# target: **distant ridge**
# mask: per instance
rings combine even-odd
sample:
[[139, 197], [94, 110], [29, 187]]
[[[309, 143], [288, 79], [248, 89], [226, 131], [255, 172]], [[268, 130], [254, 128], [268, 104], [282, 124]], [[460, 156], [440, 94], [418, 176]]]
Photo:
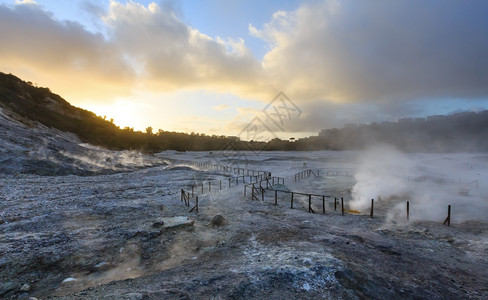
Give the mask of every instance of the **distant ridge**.
[[353, 149], [362, 147], [369, 144], [381, 142], [393, 145], [402, 150], [413, 152], [417, 151], [428, 152], [488, 152], [488, 110], [479, 112], [463, 112], [445, 116], [441, 115], [429, 116], [425, 118], [406, 118], [400, 119], [396, 122], [385, 122], [366, 125], [350, 125], [340, 129], [326, 129], [321, 131], [315, 142], [331, 149]]
[[83, 142], [113, 150], [135, 150], [147, 153], [153, 153], [166, 150], [189, 151], [270, 150], [291, 151], [314, 150], [350, 150], [361, 149], [371, 144], [382, 143], [390, 144], [404, 151], [417, 152], [488, 152], [488, 111], [462, 113], [446, 116], [432, 116], [426, 119], [400, 119], [398, 123], [386, 122], [376, 124], [349, 126], [339, 129], [335, 128], [322, 130], [319, 135], [291, 142], [286, 140], [275, 139], [268, 142], [250, 141], [241, 141], [233, 137], [171, 132], [160, 130], [154, 133], [148, 129], [145, 133], [126, 128], [122, 129], [89, 111], [75, 107], [58, 95], [51, 92], [49, 88], [37, 87], [13, 75], [0, 72], [0, 107], [7, 110], [25, 124], [38, 122], [48, 127], [74, 134], [80, 138]]

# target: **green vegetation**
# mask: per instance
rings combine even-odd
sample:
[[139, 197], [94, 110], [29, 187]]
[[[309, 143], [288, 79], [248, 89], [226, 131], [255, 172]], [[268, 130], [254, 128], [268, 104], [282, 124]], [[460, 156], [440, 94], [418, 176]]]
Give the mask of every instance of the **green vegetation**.
[[318, 136], [292, 141], [274, 139], [268, 142], [250, 142], [240, 141], [234, 137], [218, 136], [210, 136], [203, 134], [170, 132], [161, 130], [155, 133], [152, 127], [147, 127], [144, 133], [128, 127], [122, 129], [113, 124], [113, 120], [109, 121], [90, 112], [73, 106], [47, 88], [36, 87], [32, 83], [23, 81], [13, 75], [0, 73], [0, 107], [7, 108], [18, 115], [26, 123], [37, 121], [49, 127], [76, 134], [85, 142], [115, 150], [137, 150], [148, 153], [166, 150], [190, 151], [277, 150], [291, 151], [296, 150], [340, 150], [359, 149], [368, 145], [381, 142], [391, 144], [406, 151], [443, 152], [466, 151], [488, 151], [488, 111], [455, 114], [450, 116], [433, 116], [429, 119], [405, 119], [399, 123], [386, 122], [379, 124], [349, 126], [345, 128], [323, 130]]
[[76, 134], [85, 142], [115, 150], [137, 150], [145, 152], [157, 152], [165, 150], [190, 151], [209, 151], [226, 149], [231, 145], [233, 150], [248, 150], [251, 144], [247, 142], [237, 141], [233, 138], [222, 136], [209, 136], [202, 134], [190, 134], [164, 131], [160, 130], [154, 134], [152, 128], [148, 127], [145, 133], [139, 132], [127, 127], [123, 129], [89, 111], [74, 107], [58, 95], [54, 94], [47, 88], [36, 87], [31, 83], [25, 82], [13, 75], [0, 73], [0, 106], [7, 108], [23, 118], [27, 124], [30, 120], [37, 121], [49, 127]]

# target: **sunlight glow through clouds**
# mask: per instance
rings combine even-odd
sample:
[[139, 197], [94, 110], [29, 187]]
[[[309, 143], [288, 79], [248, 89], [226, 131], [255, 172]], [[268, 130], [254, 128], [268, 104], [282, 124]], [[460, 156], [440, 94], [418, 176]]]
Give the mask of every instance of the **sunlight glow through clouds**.
[[[74, 0], [70, 14], [90, 13], [94, 23], [86, 23], [85, 19], [68, 20], [56, 9], [56, 15], [50, 11], [61, 6], [60, 2], [44, 0], [0, 1], [0, 70], [47, 87], [73, 104], [115, 119], [117, 125], [143, 129], [148, 126], [170, 130], [183, 127], [180, 121], [186, 119], [188, 129], [196, 132], [219, 128], [231, 135], [229, 128], [241, 127], [242, 108], [251, 107], [259, 110], [281, 90], [304, 111], [302, 120], [291, 123], [290, 133], [307, 129], [311, 135], [323, 128], [339, 124], [332, 119], [340, 110], [342, 120], [368, 122], [379, 116], [390, 119], [421, 115], [436, 114], [436, 104], [448, 99], [457, 99], [455, 110], [470, 110], [472, 106], [488, 108], [488, 18], [488, 1], [346, 1], [324, 0], [272, 2], [276, 9], [263, 21], [245, 22], [247, 32], [233, 35], [223, 35], [219, 32], [239, 32], [231, 16], [205, 15], [190, 9], [194, 2], [183, 0], [171, 3], [144, 1], [110, 1]], [[252, 17], [263, 9], [258, 0], [233, 4], [239, 11], [239, 19], [256, 20]], [[362, 111], [367, 106], [369, 113], [353, 120], [348, 112]], [[248, 40], [259, 40], [265, 49], [253, 49]], [[264, 52], [263, 59], [255, 57], [254, 52]], [[219, 7], [217, 2], [209, 0], [209, 7]], [[200, 27], [212, 28], [213, 32], [203, 32]], [[305, 108], [314, 108], [321, 111], [307, 112]], [[101, 25], [100, 33], [92, 31]], [[181, 2], [181, 13], [176, 7]], [[235, 109], [224, 109], [227, 105]]]
[[121, 128], [127, 127], [142, 131], [150, 125], [145, 125], [144, 117], [151, 108], [149, 105], [134, 100], [120, 99], [111, 104], [86, 104], [85, 108], [93, 112], [99, 116], [104, 117], [108, 120], [113, 119], [113, 123]]

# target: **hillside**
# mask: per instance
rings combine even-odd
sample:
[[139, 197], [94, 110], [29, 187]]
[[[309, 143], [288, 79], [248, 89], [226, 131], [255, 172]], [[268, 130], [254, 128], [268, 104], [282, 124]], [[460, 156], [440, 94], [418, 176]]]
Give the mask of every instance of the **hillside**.
[[89, 111], [73, 106], [58, 95], [53, 93], [47, 88], [36, 87], [10, 74], [0, 73], [0, 106], [22, 123], [29, 126], [39, 123], [46, 127], [73, 134], [82, 142], [112, 150], [134, 150], [146, 153], [154, 153], [166, 150], [189, 151], [245, 150], [258, 149], [273, 151], [334, 150], [355, 150], [379, 143], [385, 143], [407, 152], [488, 152], [488, 111], [453, 114], [449, 116], [435, 116], [425, 119], [403, 119], [396, 123], [391, 122], [375, 123], [368, 125], [358, 125], [324, 130], [317, 136], [303, 139], [293, 142], [277, 139], [267, 142], [249, 142], [236, 140], [230, 137], [200, 134], [189, 134], [160, 130], [154, 133], [150, 130], [146, 133], [135, 131], [130, 128], [121, 128]]
[[[154, 157], [129, 151], [114, 151], [90, 145], [87, 141], [96, 142], [96, 135], [90, 134], [87, 128], [93, 128], [92, 123], [104, 124], [94, 114], [74, 107], [55, 94], [50, 93], [48, 89], [34, 87], [11, 75], [0, 74], [1, 83], [0, 88], [0, 174], [20, 174], [25, 173], [43, 175], [88, 175], [126, 171], [163, 163]], [[76, 128], [74, 124], [78, 124], [81, 128]], [[114, 125], [105, 125], [108, 129]]]
[[83, 143], [76, 135], [46, 126], [37, 122], [22, 118], [8, 110], [0, 107], [0, 174], [20, 174], [25, 173], [43, 175], [88, 175], [112, 173], [137, 169], [142, 167], [163, 164], [163, 161], [152, 156], [130, 151], [113, 151]]
[[73, 106], [58, 95], [51, 92], [48, 88], [37, 87], [10, 74], [0, 73], [0, 106], [11, 113], [16, 115], [24, 124], [29, 124], [33, 121], [38, 122], [48, 127], [75, 134], [83, 142], [113, 150], [135, 150], [149, 153], [167, 150], [189, 151], [208, 150], [217, 150], [224, 149], [227, 144], [234, 143], [233, 148], [248, 149], [249, 145], [243, 142], [236, 142], [232, 139], [221, 136], [209, 136], [197, 134], [189, 134], [163, 131], [161, 130], [154, 134], [138, 132], [130, 128], [121, 129], [112, 123], [96, 115], [92, 112]]

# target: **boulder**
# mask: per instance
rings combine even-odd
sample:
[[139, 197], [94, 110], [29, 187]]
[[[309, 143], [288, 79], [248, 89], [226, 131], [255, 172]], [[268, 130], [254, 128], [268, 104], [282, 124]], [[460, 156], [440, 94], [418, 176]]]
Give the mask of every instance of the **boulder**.
[[188, 217], [184, 216], [178, 216], [174, 217], [162, 218], [162, 226], [166, 229], [176, 229], [174, 228], [193, 226], [195, 221]]
[[226, 225], [227, 223], [226, 219], [221, 215], [217, 215], [212, 219], [211, 224], [213, 226], [218, 226], [218, 227]]

